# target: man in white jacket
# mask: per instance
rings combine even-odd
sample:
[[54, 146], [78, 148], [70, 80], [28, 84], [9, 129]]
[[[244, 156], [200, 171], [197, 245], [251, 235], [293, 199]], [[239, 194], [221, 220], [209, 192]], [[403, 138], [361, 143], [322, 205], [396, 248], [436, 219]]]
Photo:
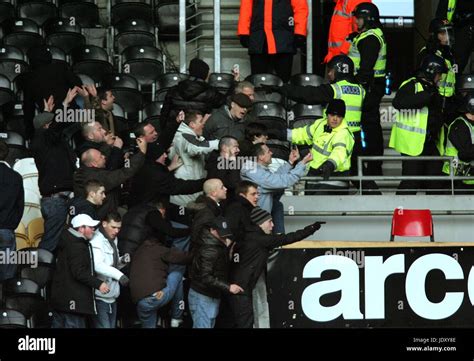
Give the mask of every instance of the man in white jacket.
[[116, 322], [117, 306], [116, 301], [120, 294], [120, 285], [127, 286], [129, 282], [129, 278], [120, 271], [129, 261], [128, 254], [120, 258], [117, 246], [117, 236], [121, 228], [121, 216], [116, 212], [111, 212], [105, 217], [90, 243], [93, 250], [94, 267], [97, 278], [107, 283], [110, 291], [105, 294], [96, 291], [96, 304], [97, 314], [92, 317], [92, 326], [95, 328], [116, 328]]
[[[173, 140], [173, 146], [168, 157], [172, 160], [176, 153], [181, 157], [184, 164], [175, 171], [175, 177], [180, 179], [191, 180], [206, 178], [205, 161], [205, 155], [218, 148], [219, 140], [208, 141], [202, 136], [204, 126], [209, 115], [204, 116], [200, 113], [195, 111], [190, 111], [186, 113], [184, 121], [180, 125]], [[180, 206], [186, 206], [189, 202], [193, 202], [202, 192], [198, 192], [190, 195], [177, 195], [171, 197], [171, 202]]]

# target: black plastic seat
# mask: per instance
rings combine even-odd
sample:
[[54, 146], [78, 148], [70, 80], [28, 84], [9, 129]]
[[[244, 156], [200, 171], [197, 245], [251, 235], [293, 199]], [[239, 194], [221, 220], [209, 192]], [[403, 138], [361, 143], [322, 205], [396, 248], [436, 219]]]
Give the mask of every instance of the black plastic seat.
[[37, 258], [38, 263], [53, 266], [55, 262], [55, 258], [53, 254], [49, 251], [45, 249], [33, 247], [28, 247], [30, 248], [23, 248], [22, 251], [23, 253], [27, 252], [32, 253], [34, 253]]
[[474, 92], [474, 74], [464, 74], [466, 75], [461, 75], [458, 81], [457, 82], [456, 86], [458, 90], [459, 91], [464, 94], [468, 92]]
[[58, 11], [56, 7], [53, 3], [44, 1], [31, 1], [17, 5], [18, 14], [20, 18], [25, 18], [33, 20], [38, 26], [44, 26], [45, 22], [58, 16]]
[[4, 132], [0, 132], [0, 140], [4, 141], [8, 144], [9, 148], [9, 152], [7, 157], [6, 162], [13, 166], [16, 160], [26, 158], [30, 156], [30, 153], [26, 147], [24, 138], [19, 134], [15, 132], [11, 131], [6, 131]]
[[272, 152], [274, 158], [282, 159], [286, 161], [289, 159], [290, 151], [291, 151], [290, 147], [290, 143], [286, 141], [282, 141], [271, 139], [267, 140], [266, 144]]
[[4, 30], [5, 34], [3, 38], [3, 44], [15, 46], [22, 50], [25, 54], [28, 49], [34, 46], [38, 46], [43, 44], [44, 40], [40, 34], [39, 27], [33, 20], [16, 18], [5, 21], [2, 26]]
[[234, 77], [232, 74], [226, 73], [211, 73], [209, 79], [208, 84], [220, 90], [224, 90], [226, 91], [231, 88], [234, 84]]
[[11, 84], [10, 80], [5, 76], [0, 74], [0, 106], [2, 106], [7, 103], [14, 101], [15, 97], [13, 90], [12, 92]]
[[133, 1], [127, 0], [108, 0], [111, 1], [111, 20], [112, 26], [123, 20], [130, 19], [140, 19], [153, 23], [153, 13], [151, 4], [151, 0], [137, 0]]
[[143, 122], [155, 122], [159, 121], [163, 104], [163, 102], [155, 101], [157, 102], [152, 102], [145, 106], [143, 110]]
[[246, 80], [252, 83], [257, 89], [261, 87], [261, 85], [277, 86], [281, 86], [283, 85], [283, 81], [277, 76], [272, 74], [254, 74], [247, 77]]
[[255, 102], [273, 102], [277, 103], [284, 104], [284, 98], [282, 94], [276, 92], [268, 93], [262, 90], [258, 90], [254, 92]]
[[59, 16], [62, 18], [69, 19], [73, 18], [81, 27], [86, 28], [93, 28], [99, 25], [99, 10], [97, 6], [93, 0], [83, 0], [81, 1], [69, 1], [60, 5], [59, 10]]
[[61, 48], [68, 55], [72, 49], [78, 46], [84, 45], [86, 42], [84, 35], [81, 32], [81, 28], [78, 24], [72, 25], [68, 19], [56, 19], [45, 24], [46, 42], [47, 45], [52, 45]]
[[172, 87], [178, 85], [179, 82], [188, 78], [189, 78], [189, 75], [180, 73], [165, 73], [159, 77], [156, 83], [156, 93], [154, 97], [153, 101], [164, 101], [167, 91]]
[[44, 306], [45, 302], [41, 296], [40, 288], [37, 283], [31, 280], [23, 278], [12, 278], [5, 281], [3, 286], [4, 302], [6, 308], [16, 310], [22, 313], [28, 320], [32, 317], [34, 313]]
[[4, 117], [6, 121], [6, 130], [14, 132], [20, 134], [22, 137], [25, 136], [25, 128], [23, 106], [23, 102], [18, 100], [8, 105], [4, 106]]
[[106, 50], [100, 47], [91, 45], [82, 45], [71, 50], [72, 68], [74, 72], [89, 75], [94, 81], [94, 83], [101, 83], [105, 74], [112, 73], [114, 72], [113, 65], [109, 62], [109, 58]]
[[314, 74], [303, 73], [301, 74], [297, 74], [292, 76], [289, 82], [289, 84], [293, 85], [302, 86], [318, 86], [323, 84], [326, 83], [324, 79], [318, 75]]
[[114, 26], [114, 48], [116, 52], [121, 54], [127, 47], [140, 45], [141, 46], [157, 46], [156, 30], [154, 26], [148, 21], [141, 19], [127, 19], [121, 21]]
[[123, 107], [124, 111], [128, 113], [138, 113], [142, 106], [142, 98], [139, 83], [133, 76], [126, 74], [120, 74], [117, 73], [113, 74], [105, 74], [103, 84], [111, 89], [115, 97], [115, 102]]
[[296, 104], [292, 109], [294, 116], [293, 121], [303, 120], [308, 119], [315, 120], [321, 118], [323, 115], [323, 109], [321, 105]]
[[0, 2], [0, 24], [9, 19], [11, 19], [15, 17], [15, 13], [13, 4], [11, 2], [1, 1]]
[[[48, 46], [47, 48], [48, 50], [51, 54], [53, 63], [60, 63], [69, 66], [69, 65], [66, 54], [63, 50], [57, 47], [53, 46]], [[31, 61], [30, 52], [29, 50], [26, 57]]]
[[0, 329], [10, 329], [23, 328], [27, 328], [27, 320], [24, 314], [17, 310], [11, 309], [0, 309]]
[[94, 80], [89, 76], [85, 74], [76, 73], [76, 76], [79, 77], [82, 83], [82, 84], [86, 85], [90, 85], [95, 84]]
[[[179, 40], [179, 0], [161, 0], [159, 1], [155, 0], [155, 22], [158, 26], [159, 31], [158, 34], [160, 40]], [[196, 26], [196, 16], [192, 16], [196, 14], [196, 8], [192, 6], [190, 1], [186, 1], [186, 29], [191, 29]], [[191, 30], [186, 33], [187, 38], [193, 38], [196, 32]]]
[[125, 49], [122, 54], [122, 64], [121, 71], [127, 73], [133, 74], [141, 86], [150, 86], [155, 83], [159, 76], [163, 74], [165, 70], [164, 67], [163, 55], [160, 49], [150, 46], [130, 46]]
[[285, 108], [281, 104], [273, 102], [257, 102], [252, 105], [251, 114], [254, 115], [258, 119], [283, 119], [286, 123], [286, 112]]
[[9, 45], [0, 46], [0, 73], [8, 78], [12, 83], [16, 77], [28, 71], [29, 67], [25, 60], [24, 54], [22, 50], [15, 46]]

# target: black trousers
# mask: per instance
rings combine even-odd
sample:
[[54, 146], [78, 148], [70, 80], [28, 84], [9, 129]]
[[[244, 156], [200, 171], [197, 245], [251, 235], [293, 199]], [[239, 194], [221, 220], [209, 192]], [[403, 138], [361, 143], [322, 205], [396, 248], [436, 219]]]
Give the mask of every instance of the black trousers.
[[457, 65], [458, 63], [458, 68], [457, 77], [461, 76], [468, 62], [469, 58], [471, 54], [474, 49], [474, 25], [467, 24], [461, 27], [455, 27], [455, 37], [454, 52]]
[[283, 80], [286, 84], [290, 79], [292, 71], [293, 58], [294, 54], [285, 53], [285, 54], [250, 54], [251, 72], [252, 74], [273, 73], [273, 72]]
[[[402, 161], [402, 175], [411, 176], [438, 176], [443, 174], [442, 171], [443, 162], [435, 160], [436, 161]], [[398, 195], [415, 195], [419, 189], [444, 189], [443, 181], [433, 181], [411, 180], [405, 180], [400, 182], [398, 189], [400, 190], [395, 193]], [[427, 142], [420, 156], [439, 156], [439, 153], [434, 142]], [[427, 194], [439, 194], [439, 192], [429, 192], [428, 190]], [[409, 157], [408, 155], [401, 154], [404, 156]]]
[[[308, 181], [306, 182], [305, 195], [349, 195], [349, 182], [344, 181], [340, 181], [336, 178], [341, 177], [345, 177], [349, 176], [349, 171], [345, 172], [341, 172], [333, 173], [330, 178], [327, 182], [345, 182], [347, 185], [338, 185], [325, 183], [314, 181], [315, 182]], [[308, 176], [320, 176], [322, 175], [320, 171], [316, 169], [311, 168], [308, 173]]]
[[[380, 122], [380, 106], [381, 100], [384, 94], [384, 86], [381, 82], [381, 80], [376, 80], [374, 85], [369, 90], [366, 95], [366, 101], [364, 102], [364, 106], [362, 114], [361, 124], [365, 135], [366, 148], [364, 150], [364, 155], [371, 156], [382, 156], [384, 152], [384, 145], [382, 128]], [[382, 175], [382, 161], [373, 161], [367, 163], [366, 170], [366, 175]]]
[[235, 328], [253, 328], [254, 321], [252, 292], [253, 291], [249, 290], [250, 295], [243, 294], [233, 295], [229, 298], [234, 320], [234, 324]]

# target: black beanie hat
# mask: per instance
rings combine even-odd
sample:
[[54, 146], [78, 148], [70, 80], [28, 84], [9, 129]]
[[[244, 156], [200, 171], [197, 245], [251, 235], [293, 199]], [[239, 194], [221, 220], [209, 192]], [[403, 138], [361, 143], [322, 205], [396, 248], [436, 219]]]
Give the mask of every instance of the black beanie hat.
[[195, 58], [190, 61], [189, 70], [189, 72], [190, 76], [191, 76], [205, 80], [207, 78], [210, 69], [208, 64], [202, 60], [198, 58]]
[[272, 218], [271, 214], [259, 207], [255, 207], [251, 212], [251, 221], [256, 224], [259, 225]]
[[345, 102], [341, 99], [332, 99], [328, 105], [326, 110], [326, 114], [337, 115], [343, 117], [345, 116], [346, 110]]

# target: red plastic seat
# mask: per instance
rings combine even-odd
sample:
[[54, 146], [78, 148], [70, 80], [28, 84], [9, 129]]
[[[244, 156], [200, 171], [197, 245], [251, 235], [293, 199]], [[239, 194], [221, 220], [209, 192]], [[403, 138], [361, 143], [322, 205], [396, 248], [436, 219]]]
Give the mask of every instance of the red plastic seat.
[[431, 211], [429, 209], [415, 210], [397, 208], [394, 212], [392, 220], [392, 224], [390, 241], [394, 241], [394, 236], [419, 237], [423, 237], [430, 236], [431, 242], [434, 242], [434, 228]]

